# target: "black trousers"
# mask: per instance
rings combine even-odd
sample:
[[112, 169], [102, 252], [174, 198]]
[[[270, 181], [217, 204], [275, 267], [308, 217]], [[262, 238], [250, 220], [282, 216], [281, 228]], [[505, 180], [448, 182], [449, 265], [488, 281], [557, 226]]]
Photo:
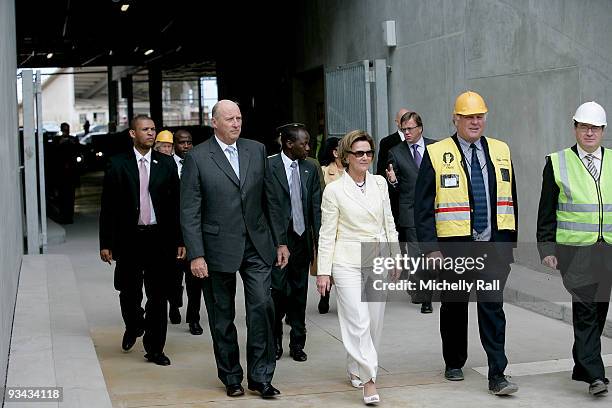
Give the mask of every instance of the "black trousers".
[[306, 232], [301, 237], [295, 233], [290, 224], [290, 229], [287, 234], [288, 240], [288, 248], [291, 254], [287, 266], [282, 269], [273, 266], [272, 275], [272, 296], [274, 301], [275, 313], [274, 334], [276, 341], [282, 341], [283, 329], [283, 317], [287, 315], [287, 321], [291, 328], [290, 335], [290, 348], [301, 349], [305, 346], [306, 336], [305, 320], [310, 260], [311, 258], [306, 240]]
[[[476, 293], [478, 324], [481, 343], [487, 355], [489, 371], [488, 375], [489, 381], [502, 377], [508, 362], [505, 352], [505, 333], [506, 321], [503, 306], [503, 289], [510, 271], [509, 263], [499, 257], [495, 250], [487, 251], [483, 249], [465, 250], [470, 244], [461, 246], [456, 246], [449, 250], [443, 250], [444, 256], [464, 257], [468, 256], [477, 257], [487, 253], [485, 268], [477, 273], [468, 273], [458, 274], [452, 270], [445, 270], [440, 273], [439, 279], [454, 282], [461, 280], [472, 282], [479, 280], [490, 282], [499, 281], [500, 290], [494, 293], [480, 292]], [[462, 291], [444, 291], [440, 293], [441, 306], [440, 313], [440, 330], [442, 341], [444, 360], [447, 368], [462, 368], [467, 360], [468, 338], [468, 307], [470, 299], [470, 292]]]
[[[242, 278], [245, 294], [247, 337], [247, 375], [249, 380], [260, 382], [271, 382], [276, 365], [273, 333], [274, 307], [271, 295], [271, 268], [259, 255], [250, 239], [246, 238], [245, 250], [239, 272]], [[237, 331], [234, 323], [235, 313], [236, 272], [209, 271], [209, 277], [205, 279], [204, 292], [219, 378], [225, 385], [240, 383], [243, 379], [243, 370], [240, 364]]]
[[170, 274], [169, 280], [168, 295], [168, 303], [170, 308], [179, 308], [183, 306], [183, 276], [185, 269], [185, 261], [181, 260], [175, 260], [175, 264], [173, 269]]
[[572, 317], [574, 336], [574, 342], [572, 350], [574, 364], [572, 379], [589, 383], [597, 379], [605, 379], [605, 369], [601, 355], [601, 336], [605, 326], [609, 305], [612, 282], [612, 274], [608, 265], [612, 252], [611, 247], [602, 242], [591, 247], [579, 248], [566, 248], [566, 253], [559, 258], [564, 285], [572, 297]]
[[[136, 232], [132, 250], [129, 254], [123, 254], [117, 261], [115, 273], [115, 288], [120, 291], [119, 297], [122, 316], [125, 324], [126, 330], [135, 333], [144, 329], [143, 345], [147, 353], [155, 353], [162, 352], [166, 341], [167, 323], [167, 294], [168, 278], [167, 272], [173, 265], [176, 248], [168, 248], [168, 250], [157, 250], [152, 254], [153, 248], [159, 248], [159, 244], [165, 238], [155, 226], [147, 230]], [[142, 308], [143, 292], [142, 294], [143, 284], [147, 298], [144, 309]]]

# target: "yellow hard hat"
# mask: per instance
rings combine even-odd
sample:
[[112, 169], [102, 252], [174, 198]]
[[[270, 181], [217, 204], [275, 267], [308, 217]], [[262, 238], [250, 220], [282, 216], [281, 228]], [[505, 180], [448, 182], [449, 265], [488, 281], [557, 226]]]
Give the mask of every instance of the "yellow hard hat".
[[483, 114], [488, 112], [488, 109], [483, 98], [477, 93], [471, 91], [467, 91], [458, 96], [457, 99], [456, 98], [453, 114], [466, 115]]
[[173, 144], [173, 135], [170, 131], [166, 130], [163, 130], [157, 134], [155, 141], [158, 142], [164, 142]]

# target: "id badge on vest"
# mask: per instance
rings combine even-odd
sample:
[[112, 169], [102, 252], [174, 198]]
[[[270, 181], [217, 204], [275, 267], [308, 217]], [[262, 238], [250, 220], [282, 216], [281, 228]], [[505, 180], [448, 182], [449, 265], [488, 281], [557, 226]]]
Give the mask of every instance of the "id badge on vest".
[[459, 186], [459, 175], [457, 174], [445, 174], [441, 175], [441, 187], [444, 188], [458, 188]]

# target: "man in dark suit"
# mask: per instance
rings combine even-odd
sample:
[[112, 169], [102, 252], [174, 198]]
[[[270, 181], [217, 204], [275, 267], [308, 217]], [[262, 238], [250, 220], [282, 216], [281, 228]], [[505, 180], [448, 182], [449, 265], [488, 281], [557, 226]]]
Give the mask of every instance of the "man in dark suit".
[[248, 337], [247, 341], [248, 389], [258, 391], [264, 399], [281, 394], [271, 383], [275, 367], [273, 327], [274, 307], [271, 295], [271, 268], [275, 260], [283, 268], [287, 263], [289, 254], [286, 246], [279, 246], [276, 251], [268, 220], [280, 219], [275, 203], [266, 196], [265, 187], [269, 176], [265, 147], [258, 142], [240, 138], [242, 118], [238, 105], [228, 100], [221, 100], [212, 109], [212, 124], [215, 131], [215, 136], [193, 148], [187, 155], [182, 169], [181, 188], [181, 224], [191, 270], [196, 277], [210, 279], [210, 287], [205, 287], [205, 297], [208, 314], [219, 378], [223, 383], [229, 396], [243, 395], [243, 371], [240, 363], [236, 328], [234, 324], [235, 310], [236, 270], [240, 273], [244, 286]]
[[[401, 244], [402, 252], [412, 257], [420, 257], [420, 251], [417, 241], [416, 229], [414, 222], [414, 195], [416, 181], [426, 146], [436, 141], [422, 136], [423, 124], [420, 115], [415, 112], [407, 112], [400, 119], [400, 129], [405, 137], [405, 142], [397, 145], [389, 151], [389, 164], [386, 172], [387, 178], [394, 191], [399, 197], [399, 210], [397, 222], [399, 239]], [[418, 289], [410, 292], [414, 303], [421, 303], [421, 313], [432, 313], [432, 290]], [[428, 277], [425, 270], [421, 268], [415, 271], [411, 271], [411, 280], [417, 284]]]
[[[404, 133], [400, 130], [401, 126], [401, 117], [410, 111], [405, 108], [401, 108], [396, 115], [395, 120], [397, 131], [381, 139], [379, 146], [379, 150], [376, 169], [376, 174], [385, 177], [388, 164], [388, 156], [391, 149], [405, 140]], [[389, 185], [389, 194], [392, 212], [396, 225], [396, 230], [399, 226], [398, 222], [399, 206], [399, 199], [398, 192]]]
[[[146, 352], [145, 359], [160, 365], [169, 365], [171, 360], [162, 352], [165, 344], [167, 325], [167, 300], [166, 289], [169, 282], [168, 271], [172, 269], [176, 258], [184, 258], [186, 249], [182, 246], [179, 222], [179, 180], [175, 163], [172, 158], [152, 150], [155, 138], [155, 124], [148, 116], [139, 115], [132, 120], [129, 133], [133, 140], [133, 150], [112, 157], [105, 175], [102, 196], [99, 231], [100, 235], [100, 255], [102, 260], [110, 264], [113, 259], [117, 261], [115, 281], [116, 288], [120, 291], [120, 305], [126, 328], [121, 347], [126, 351], [132, 348], [137, 338], [144, 333], [143, 343]], [[143, 282], [147, 298], [145, 309], [141, 307]]]
[[291, 326], [290, 339], [290, 356], [296, 361], [307, 361], [307, 354], [303, 351], [306, 339], [305, 316], [310, 262], [314, 256], [314, 243], [318, 242], [318, 236], [321, 220], [321, 187], [318, 169], [312, 162], [305, 160], [309, 152], [309, 134], [301, 124], [289, 124], [278, 128], [281, 136], [282, 152], [268, 158], [269, 166], [273, 176], [271, 183], [266, 185], [272, 198], [278, 201], [278, 206], [281, 210], [281, 218], [273, 220], [272, 227], [279, 230], [275, 233], [279, 238], [279, 243], [287, 245], [291, 254], [287, 268], [273, 268], [272, 279], [272, 294], [275, 306], [275, 322], [274, 333], [276, 341], [276, 360], [281, 358], [283, 351], [282, 347], [283, 317], [287, 314], [287, 323]]
[[574, 340], [572, 352], [574, 362], [572, 380], [588, 382], [590, 395], [599, 396], [607, 395], [609, 382], [605, 375], [605, 368], [601, 353], [601, 336], [606, 325], [612, 282], [612, 218], [606, 215], [604, 208], [612, 204], [609, 187], [612, 183], [612, 151], [601, 146], [607, 121], [605, 110], [598, 103], [591, 101], [578, 106], [574, 116], [574, 132], [577, 143], [571, 147], [548, 155], [544, 169], [541, 194], [539, 203], [537, 237], [538, 248], [543, 264], [560, 271], [564, 285], [572, 297], [572, 309]]
[[[513, 250], [517, 237], [518, 213], [515, 181], [510, 152], [507, 144], [499, 140], [482, 136], [485, 128], [487, 108], [483, 98], [475, 92], [465, 92], [456, 99], [453, 120], [458, 133], [453, 136], [427, 146], [415, 187], [415, 224], [421, 249], [427, 256], [429, 265], [433, 263], [441, 270], [439, 280], [462, 285], [456, 290], [441, 290], [440, 329], [442, 340], [446, 379], [452, 381], [464, 380], [462, 368], [467, 359], [467, 343], [468, 303], [471, 289], [466, 284], [480, 281], [493, 285], [476, 292], [480, 339], [488, 358], [489, 391], [496, 395], [505, 395], [517, 392], [518, 386], [508, 380], [504, 373], [508, 361], [505, 352], [505, 315], [503, 309], [503, 291], [513, 260]], [[466, 269], [461, 262], [470, 260], [472, 267]], [[440, 267], [443, 262], [448, 268]]]

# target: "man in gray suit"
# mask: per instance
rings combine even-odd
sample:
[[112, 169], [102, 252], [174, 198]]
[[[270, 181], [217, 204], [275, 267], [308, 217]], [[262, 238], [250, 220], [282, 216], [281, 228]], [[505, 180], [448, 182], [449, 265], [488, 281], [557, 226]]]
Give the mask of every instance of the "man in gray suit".
[[[418, 245], [414, 217], [414, 208], [415, 186], [422, 158], [425, 151], [425, 146], [436, 141], [431, 139], [422, 137], [423, 125], [420, 115], [415, 112], [407, 112], [402, 115], [400, 122], [400, 131], [405, 135], [405, 141], [392, 148], [389, 152], [388, 167], [386, 171], [388, 181], [399, 196], [399, 207], [397, 223], [402, 252], [414, 257], [419, 256], [420, 252]], [[432, 313], [433, 309], [431, 301], [432, 295], [431, 291], [416, 290], [411, 292], [413, 303], [421, 303], [421, 313]], [[427, 277], [426, 271], [419, 270], [414, 272], [411, 280], [418, 285], [418, 281]]]
[[289, 252], [286, 246], [279, 246], [276, 251], [269, 224], [269, 220], [278, 218], [278, 208], [267, 197], [265, 188], [269, 175], [265, 147], [256, 141], [240, 138], [242, 118], [238, 105], [228, 100], [221, 100], [212, 109], [212, 125], [215, 130], [215, 136], [195, 147], [187, 155], [182, 169], [181, 188], [181, 223], [192, 274], [199, 278], [210, 279], [210, 285], [206, 285], [205, 295], [219, 379], [225, 384], [227, 396], [239, 396], [245, 394], [242, 386], [243, 372], [240, 362], [236, 328], [234, 324], [235, 310], [236, 270], [240, 273], [244, 286], [248, 335], [247, 346], [247, 377], [249, 389], [260, 393], [264, 399], [281, 394], [271, 383], [275, 368], [274, 338], [273, 334], [274, 308], [271, 296], [271, 268], [274, 261], [283, 268], [288, 263]]

